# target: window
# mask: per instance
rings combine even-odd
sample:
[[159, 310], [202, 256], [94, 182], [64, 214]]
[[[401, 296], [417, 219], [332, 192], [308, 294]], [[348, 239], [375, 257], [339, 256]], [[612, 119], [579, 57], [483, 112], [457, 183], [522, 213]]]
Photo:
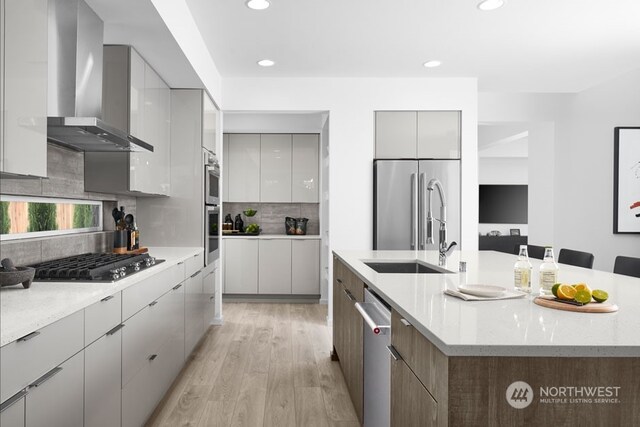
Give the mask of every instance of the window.
[[40, 197], [14, 196], [0, 195], [0, 241], [10, 240], [89, 232], [102, 231], [103, 227], [103, 210], [101, 201], [44, 198]]

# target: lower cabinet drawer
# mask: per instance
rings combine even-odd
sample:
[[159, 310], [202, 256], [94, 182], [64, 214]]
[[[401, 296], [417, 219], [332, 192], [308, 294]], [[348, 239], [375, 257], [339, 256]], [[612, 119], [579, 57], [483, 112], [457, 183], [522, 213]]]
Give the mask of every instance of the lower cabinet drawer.
[[21, 391], [20, 393], [11, 398], [7, 402], [3, 402], [2, 407], [0, 407], [0, 426], [5, 427], [25, 427], [25, 409], [26, 391]]
[[184, 279], [189, 277], [204, 267], [204, 252], [201, 252], [196, 255], [185, 260], [185, 274]]
[[3, 402], [74, 354], [80, 351], [84, 346], [84, 311], [79, 311], [56, 322], [4, 346], [0, 350], [0, 377], [2, 381], [2, 386], [0, 392], [0, 402]]
[[115, 330], [104, 335], [86, 348], [85, 353], [84, 402], [85, 406], [84, 413], [84, 427], [111, 427], [120, 425], [121, 409], [121, 348], [122, 330]]
[[173, 287], [184, 280], [184, 265], [180, 264], [171, 267], [165, 271], [154, 275], [122, 291], [122, 320], [127, 319], [167, 292]]
[[26, 427], [39, 427], [43, 426], [56, 427], [83, 426], [83, 420], [84, 352], [83, 350], [62, 364], [32, 383], [29, 388], [26, 401]]
[[403, 360], [400, 359], [391, 361], [391, 427], [424, 427], [437, 426], [437, 403]]
[[120, 292], [106, 297], [100, 301], [88, 307], [84, 310], [85, 316], [85, 347], [102, 336], [117, 325], [121, 323], [122, 317], [121, 307], [122, 305]]

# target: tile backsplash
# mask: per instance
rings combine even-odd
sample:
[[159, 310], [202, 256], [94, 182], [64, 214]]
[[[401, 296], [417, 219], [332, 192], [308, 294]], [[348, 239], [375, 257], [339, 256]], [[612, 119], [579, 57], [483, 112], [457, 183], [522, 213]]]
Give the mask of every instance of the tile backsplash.
[[103, 201], [103, 232], [88, 233], [10, 241], [3, 241], [0, 246], [0, 258], [10, 257], [18, 265], [31, 264], [52, 259], [89, 252], [99, 252], [110, 251], [113, 244], [111, 231], [115, 230], [115, 226], [111, 213], [114, 207], [124, 206], [127, 213], [136, 214], [136, 198], [127, 196], [99, 193], [84, 192], [84, 154], [57, 146], [49, 144], [47, 155], [47, 179], [24, 179], [0, 178], [0, 194], [60, 198], [83, 199]]
[[242, 214], [242, 218], [245, 223], [245, 227], [249, 223], [255, 223], [259, 224], [262, 234], [285, 234], [285, 217], [301, 217], [308, 218], [307, 229], [307, 235], [319, 235], [319, 203], [249, 203], [223, 202], [223, 219], [229, 213], [235, 221], [235, 216], [250, 208], [257, 210], [256, 216], [248, 219]]

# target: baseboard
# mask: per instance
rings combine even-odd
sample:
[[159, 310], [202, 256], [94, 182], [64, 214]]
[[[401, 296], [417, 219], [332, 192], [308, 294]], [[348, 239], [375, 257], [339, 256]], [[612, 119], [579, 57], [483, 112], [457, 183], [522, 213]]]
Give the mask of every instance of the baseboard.
[[223, 294], [222, 299], [223, 303], [232, 303], [236, 302], [245, 303], [288, 303], [311, 304], [319, 304], [319, 296], [307, 295], [254, 295], [232, 294]]

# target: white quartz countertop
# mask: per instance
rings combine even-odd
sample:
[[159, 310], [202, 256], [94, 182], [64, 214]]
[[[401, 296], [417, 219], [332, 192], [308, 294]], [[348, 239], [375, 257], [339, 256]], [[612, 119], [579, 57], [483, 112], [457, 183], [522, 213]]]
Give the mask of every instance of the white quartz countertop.
[[223, 234], [222, 237], [224, 239], [247, 239], [270, 240], [274, 239], [303, 240], [317, 240], [321, 239], [321, 235], [293, 235], [271, 234], [261, 234], [256, 236], [246, 235], [228, 235]]
[[[609, 293], [609, 302], [619, 305], [619, 311], [614, 313], [577, 313], [546, 308], [534, 304], [533, 299], [538, 293], [538, 268], [542, 261], [533, 259], [533, 294], [522, 299], [487, 301], [465, 301], [442, 293], [447, 288], [456, 288], [461, 284], [477, 284], [496, 285], [511, 289], [513, 285], [513, 266], [518, 256], [490, 251], [455, 251], [449, 258], [445, 267], [452, 274], [379, 274], [364, 264], [362, 260], [419, 260], [437, 266], [438, 256], [436, 251], [334, 251], [336, 256], [350, 266], [352, 271], [446, 355], [454, 356], [593, 357], [640, 357], [640, 279], [606, 272], [560, 264], [559, 281], [565, 283], [585, 282], [593, 289], [603, 289]], [[459, 261], [467, 261], [467, 273], [458, 273]]]
[[203, 252], [203, 248], [191, 247], [159, 247], [149, 249], [149, 254], [157, 259], [164, 259], [164, 262], [113, 283], [85, 282], [33, 282], [29, 289], [24, 289], [22, 285], [0, 288], [0, 346], [10, 343], [21, 337], [33, 332], [87, 307], [106, 297], [129, 287], [148, 277], [158, 274], [176, 264]]

